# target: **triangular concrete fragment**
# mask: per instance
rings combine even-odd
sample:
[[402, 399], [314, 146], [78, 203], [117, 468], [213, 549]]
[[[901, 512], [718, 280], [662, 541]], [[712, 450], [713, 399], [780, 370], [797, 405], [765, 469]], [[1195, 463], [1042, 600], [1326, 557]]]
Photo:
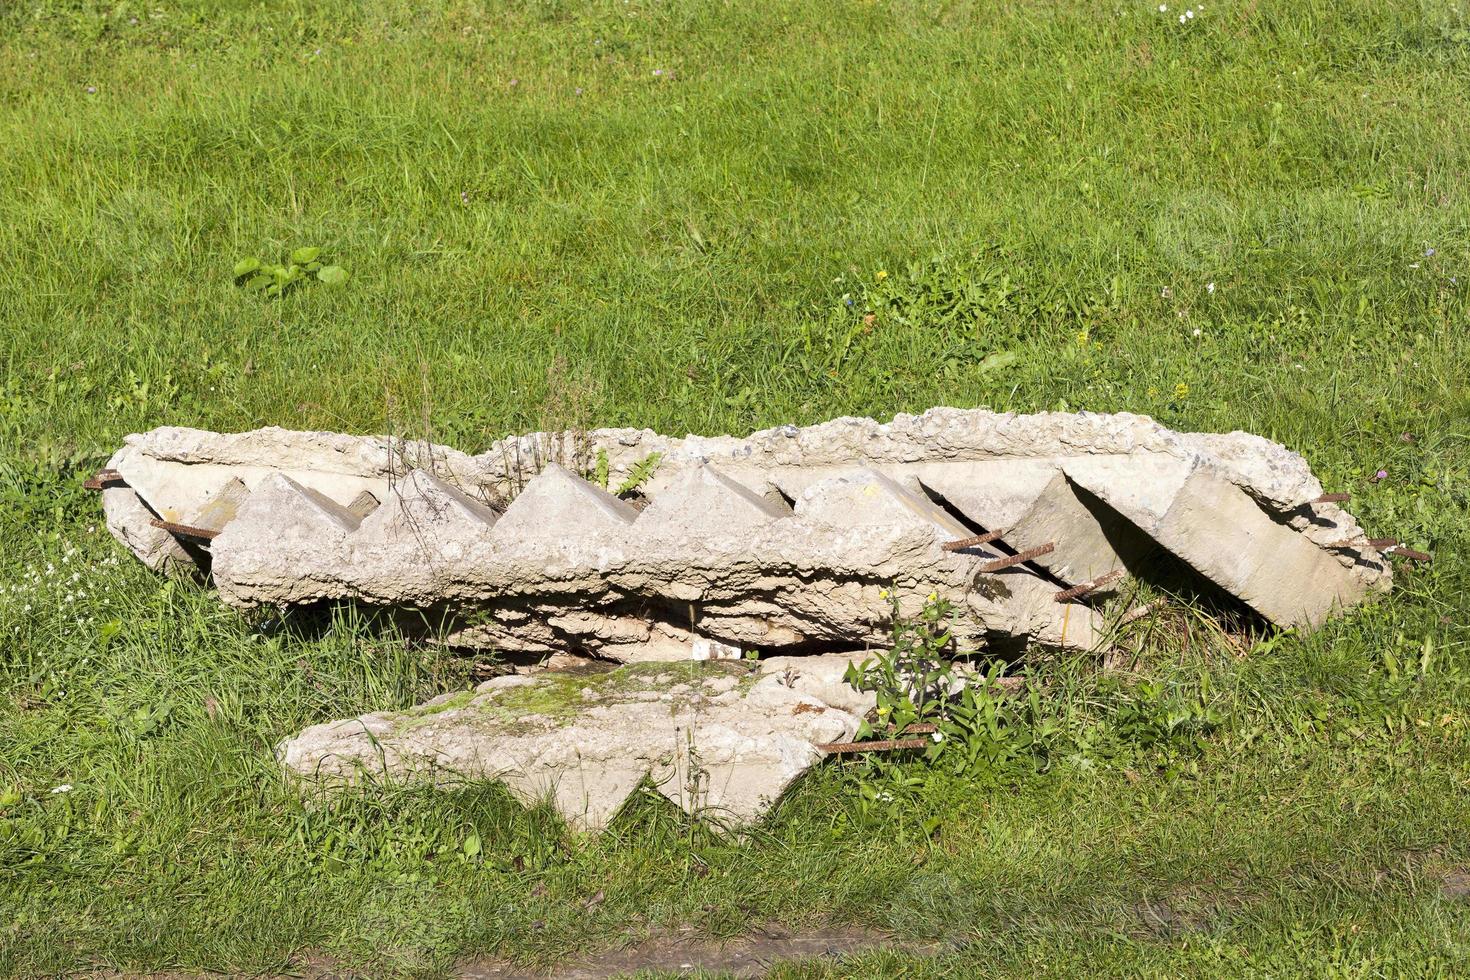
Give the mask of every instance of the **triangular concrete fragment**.
[[348, 509], [315, 490], [304, 486], [284, 474], [274, 473], [265, 478], [239, 509], [236, 519], [227, 526], [217, 543], [223, 543], [227, 536], [233, 541], [243, 532], [263, 536], [264, 541], [324, 534], [330, 538], [350, 533], [359, 527], [360, 519]]
[[[1003, 530], [1005, 543], [1017, 552], [1029, 551], [1047, 544], [1054, 544], [1054, 550], [1032, 560], [1061, 582], [1073, 586], [1092, 581], [1118, 570], [1134, 567], [1144, 556], [1159, 548], [1135, 526], [1104, 505], [1089, 507], [1083, 493], [1059, 470], [1023, 515]], [[1096, 597], [1114, 592], [1123, 581], [1120, 577], [1090, 593]]]
[[534, 805], [548, 798], [561, 816], [576, 830], [596, 832], [606, 826], [647, 777], [647, 765], [630, 768], [596, 759], [555, 768], [541, 768], [529, 773], [519, 771], [503, 773], [500, 778], [513, 795], [527, 805]]
[[1092, 494], [1149, 534], [1169, 511], [1197, 467], [1194, 462], [1162, 454], [1135, 453], [1128, 456], [1079, 457], [1066, 462], [1062, 468], [1069, 480]]
[[[1362, 600], [1362, 583], [1331, 554], [1262, 509], [1258, 502], [1233, 483], [1200, 466], [1189, 477], [1154, 532], [1160, 544], [1279, 626], [1316, 627], [1331, 615]], [[1220, 527], [1230, 530], [1230, 536], [1221, 535]]]
[[554, 463], [547, 463], [544, 469], [530, 481], [509, 506], [496, 525], [497, 536], [533, 537], [566, 536], [580, 529], [615, 527], [631, 523], [639, 514], [632, 506]]
[[397, 485], [380, 506], [364, 519], [354, 541], [391, 544], [406, 540], [419, 541], [470, 538], [494, 525], [499, 516], [493, 509], [427, 471], [415, 469]]
[[[1365, 584], [1332, 554], [1276, 516], [1264, 510], [1259, 502], [1211, 468], [1164, 459], [1155, 462], [1144, 459], [1124, 473], [1125, 461], [1117, 461], [1111, 469], [1083, 462], [1067, 464], [1067, 477], [1103, 501], [1169, 552], [1279, 626], [1315, 626], [1337, 610], [1361, 601]], [[1126, 479], [1150, 463], [1156, 479]]]
[[942, 539], [951, 540], [969, 536], [972, 532], [935, 503], [918, 493], [906, 489], [889, 477], [870, 469], [861, 469], [851, 474], [819, 481], [803, 492], [796, 506], [797, 515], [812, 521], [837, 527], [923, 525], [933, 528]]
[[763, 496], [705, 464], [679, 477], [675, 483], [658, 495], [639, 517], [639, 527], [655, 531], [663, 529], [676, 530], [681, 533], [711, 533], [744, 531], [792, 516], [792, 510], [784, 501]]
[[1057, 461], [1044, 459], [992, 459], [956, 462], [927, 462], [914, 465], [910, 470], [928, 490], [936, 494], [968, 521], [985, 531], [1001, 530], [1014, 526], [1042, 493], [1057, 471]]

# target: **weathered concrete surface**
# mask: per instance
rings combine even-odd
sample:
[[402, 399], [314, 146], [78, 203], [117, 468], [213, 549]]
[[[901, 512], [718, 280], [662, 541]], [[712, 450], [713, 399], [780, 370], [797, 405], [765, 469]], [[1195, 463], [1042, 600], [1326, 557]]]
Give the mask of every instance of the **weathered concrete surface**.
[[[931, 502], [866, 469], [808, 486], [792, 511], [701, 466], [641, 513], [554, 464], [533, 478], [500, 519], [466, 519], [463, 509], [431, 508], [421, 498], [428, 481], [416, 472], [393, 488], [381, 506], [352, 531], [345, 508], [329, 515], [319, 495], [278, 474], [268, 478], [213, 543], [213, 579], [226, 601], [242, 607], [348, 598], [382, 605], [453, 606], [463, 624], [452, 637], [457, 643], [532, 651], [583, 649], [624, 661], [690, 659], [702, 640], [767, 651], [827, 645], [857, 648], [884, 640], [889, 610], [880, 592], [896, 585], [915, 608], [930, 591], [950, 599], [966, 614], [955, 630], [962, 641], [978, 647], [994, 634], [1058, 646], [1087, 647], [1103, 628], [1095, 609], [1053, 601], [1057, 588], [1022, 566], [979, 575], [976, 554], [943, 552], [940, 545], [969, 531]], [[383, 538], [377, 517], [414, 512], [413, 532]]]
[[1122, 460], [1079, 460], [1064, 467], [1067, 478], [1092, 493], [1114, 513], [1271, 621], [1284, 625], [1314, 627], [1331, 615], [1360, 601], [1368, 589], [1388, 586], [1387, 562], [1370, 547], [1339, 549], [1323, 547], [1321, 530], [1362, 537], [1357, 525], [1337, 504], [1305, 504], [1289, 512], [1270, 513], [1211, 468], [1153, 458], [1146, 469], [1122, 466]]
[[[883, 640], [889, 608], [879, 592], [896, 587], [903, 609], [915, 609], [931, 591], [956, 604], [959, 642], [979, 646], [1005, 639], [1088, 648], [1103, 631], [1095, 600], [1056, 602], [1058, 590], [1116, 572], [1145, 577], [1153, 554], [1164, 553], [1279, 624], [1310, 626], [1390, 585], [1389, 566], [1343, 507], [1312, 503], [1323, 491], [1300, 456], [1252, 434], [1180, 434], [1133, 415], [1004, 415], [977, 410], [936, 409], [883, 424], [859, 418], [768, 430], [744, 438], [667, 437], [632, 429], [516, 437], [477, 457], [422, 443], [269, 429], [229, 436], [171, 427], [132, 437], [111, 462], [128, 485], [104, 493], [110, 529], [153, 567], [181, 567], [208, 560], [223, 599], [240, 607], [340, 599], [430, 611], [451, 623], [455, 642], [529, 651], [585, 650], [621, 660], [686, 659], [716, 644], [772, 652], [858, 647]], [[568, 469], [605, 455], [614, 486], [652, 453], [660, 454], [639, 510]], [[206, 552], [147, 525], [152, 516], [187, 524], [227, 519]], [[1047, 543], [1055, 547], [1029, 564], [987, 574], [984, 563]], [[1001, 532], [999, 542], [951, 553], [940, 545], [979, 532]]]
[[377, 713], [309, 728], [278, 747], [278, 759], [292, 772], [307, 779], [343, 783], [374, 776], [426, 780], [442, 785], [466, 779], [498, 779], [528, 805], [547, 798], [572, 825], [591, 831], [603, 827], [645, 780], [687, 812], [743, 825], [760, 817], [804, 771], [824, 757], [813, 743], [849, 740], [873, 701], [841, 683], [849, 657], [827, 656], [785, 660], [635, 665], [600, 674], [548, 672], [495, 678], [471, 692], [447, 695], [410, 711]]

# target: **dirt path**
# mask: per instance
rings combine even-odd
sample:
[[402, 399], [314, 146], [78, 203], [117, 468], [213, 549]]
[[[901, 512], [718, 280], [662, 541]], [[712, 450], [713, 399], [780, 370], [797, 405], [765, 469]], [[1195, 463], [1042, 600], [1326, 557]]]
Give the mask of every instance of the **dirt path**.
[[687, 939], [675, 934], [657, 937], [627, 949], [604, 952], [545, 972], [533, 972], [501, 962], [483, 961], [461, 964], [461, 980], [601, 980], [647, 970], [680, 973], [697, 969], [728, 974], [743, 978], [764, 976], [777, 962], [818, 958], [836, 958], [885, 946], [900, 946], [909, 951], [930, 949], [933, 945], [901, 942], [882, 932], [860, 927], [826, 927], [794, 933], [773, 925], [722, 945], [696, 939], [692, 931]]

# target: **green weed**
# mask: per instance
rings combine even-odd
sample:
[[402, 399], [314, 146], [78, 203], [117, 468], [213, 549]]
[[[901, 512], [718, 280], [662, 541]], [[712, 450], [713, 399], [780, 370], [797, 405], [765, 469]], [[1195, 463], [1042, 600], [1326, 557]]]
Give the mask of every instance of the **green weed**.
[[249, 257], [235, 263], [232, 274], [236, 285], [248, 291], [258, 291], [269, 298], [278, 298], [304, 283], [310, 277], [330, 286], [341, 286], [349, 279], [349, 273], [339, 265], [323, 263], [320, 259], [321, 249], [314, 246], [304, 246], [291, 251], [287, 263], [262, 263], [259, 258]]

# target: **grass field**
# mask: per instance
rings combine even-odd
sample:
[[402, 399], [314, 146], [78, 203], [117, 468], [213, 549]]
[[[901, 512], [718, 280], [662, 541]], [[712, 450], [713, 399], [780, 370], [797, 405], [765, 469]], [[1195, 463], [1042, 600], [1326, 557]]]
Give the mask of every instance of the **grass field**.
[[[37, 976], [88, 970], [272, 972], [317, 953], [371, 976], [444, 976], [461, 957], [496, 956], [535, 966], [686, 923], [723, 938], [766, 923], [863, 922], [946, 945], [937, 956], [877, 953], [783, 975], [1464, 975], [1470, 965], [1470, 705], [1470, 334], [1470, 5], [1462, 0], [1172, 0], [893, 2], [306, 0], [17, 0], [0, 6], [0, 975]], [[808, 780], [749, 838], [727, 839], [644, 801], [591, 841], [483, 786], [446, 794], [383, 787], [313, 807], [281, 780], [270, 749], [305, 724], [420, 700], [468, 684], [464, 665], [342, 618], [323, 636], [254, 629], [196, 585], [152, 576], [111, 541], [80, 481], [129, 433], [162, 424], [413, 432], [475, 451], [507, 432], [558, 425], [636, 425], [706, 434], [934, 406], [1146, 412], [1179, 429], [1249, 429], [1297, 448], [1371, 529], [1437, 556], [1399, 575], [1394, 596], [1310, 636], [1254, 637], [1238, 650], [1176, 613], [1141, 636], [1135, 674], [1101, 677], [1090, 662], [1040, 662], [1055, 748], [1034, 764], [978, 780], [922, 768], [830, 767]], [[313, 245], [352, 277], [269, 298], [233, 285], [237, 259], [274, 260]], [[1219, 724], [1182, 736], [1169, 719], [1207, 709]]]

